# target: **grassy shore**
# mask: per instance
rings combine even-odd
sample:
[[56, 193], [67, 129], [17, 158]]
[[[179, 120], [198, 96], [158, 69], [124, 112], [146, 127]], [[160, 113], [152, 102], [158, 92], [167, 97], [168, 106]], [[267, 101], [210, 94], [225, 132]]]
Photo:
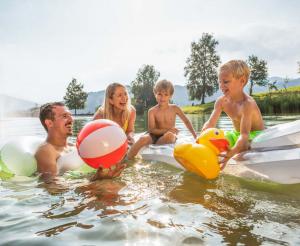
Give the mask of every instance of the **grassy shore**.
[[[271, 114], [294, 113], [300, 113], [300, 86], [293, 86], [295, 87], [290, 87], [286, 89], [283, 89], [276, 91], [261, 93], [257, 93], [252, 96], [256, 101], [260, 109], [263, 114]], [[211, 113], [214, 106], [214, 102], [204, 104], [200, 105], [188, 106], [183, 106], [182, 109], [184, 113], [189, 114], [196, 114]]]

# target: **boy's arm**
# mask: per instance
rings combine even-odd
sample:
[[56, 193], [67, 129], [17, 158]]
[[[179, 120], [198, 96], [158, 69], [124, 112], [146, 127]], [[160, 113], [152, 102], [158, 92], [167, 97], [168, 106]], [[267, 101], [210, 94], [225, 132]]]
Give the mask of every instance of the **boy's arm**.
[[176, 106], [175, 105], [176, 109], [176, 112], [177, 114], [184, 123], [191, 133], [196, 140], [197, 135], [190, 121], [184, 113], [180, 107]]
[[201, 131], [203, 131], [209, 128], [215, 127], [218, 120], [221, 114], [222, 110], [222, 98], [218, 98], [215, 103], [214, 105], [214, 109], [210, 116], [209, 120], [206, 122], [204, 124]]
[[224, 168], [228, 160], [235, 155], [248, 149], [249, 149], [249, 134], [251, 130], [252, 114], [251, 105], [245, 105], [242, 114], [240, 125], [240, 135], [236, 143], [233, 148], [226, 153], [223, 160], [221, 160], [221, 169], [225, 169]]
[[155, 114], [153, 107], [152, 109], [149, 109], [148, 114], [148, 132], [156, 135], [161, 135], [167, 132], [169, 130], [167, 129], [162, 129], [156, 128], [155, 119], [154, 113]]

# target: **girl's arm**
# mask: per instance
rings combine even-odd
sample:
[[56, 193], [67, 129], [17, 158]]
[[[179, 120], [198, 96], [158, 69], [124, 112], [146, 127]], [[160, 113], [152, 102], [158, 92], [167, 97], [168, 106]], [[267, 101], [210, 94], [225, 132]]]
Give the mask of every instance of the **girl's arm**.
[[134, 143], [134, 138], [133, 140], [134, 134], [134, 126], [136, 118], [136, 111], [134, 107], [132, 106], [131, 105], [131, 110], [129, 119], [128, 123], [128, 127], [126, 131], [126, 133], [129, 143], [132, 144]]
[[103, 119], [103, 112], [100, 106], [97, 111], [95, 113], [93, 117], [93, 120], [99, 119]]

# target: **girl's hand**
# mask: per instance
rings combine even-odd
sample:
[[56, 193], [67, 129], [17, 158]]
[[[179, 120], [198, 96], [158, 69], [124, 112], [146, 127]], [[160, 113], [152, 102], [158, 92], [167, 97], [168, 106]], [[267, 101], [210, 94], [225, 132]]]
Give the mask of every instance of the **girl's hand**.
[[133, 137], [128, 135], [127, 137], [128, 143], [129, 145], [133, 145], [135, 142], [135, 141]]

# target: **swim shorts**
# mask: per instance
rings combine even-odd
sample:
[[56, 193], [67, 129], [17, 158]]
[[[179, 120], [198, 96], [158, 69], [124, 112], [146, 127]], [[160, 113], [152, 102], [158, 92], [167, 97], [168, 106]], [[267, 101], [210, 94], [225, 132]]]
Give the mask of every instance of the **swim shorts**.
[[[240, 132], [239, 132], [235, 130], [230, 130], [232, 131], [226, 131], [225, 134], [225, 138], [229, 141], [230, 147], [231, 149], [234, 146], [238, 139], [240, 135]], [[249, 134], [249, 140], [251, 141], [263, 131], [259, 130], [257, 131], [251, 131]]]

